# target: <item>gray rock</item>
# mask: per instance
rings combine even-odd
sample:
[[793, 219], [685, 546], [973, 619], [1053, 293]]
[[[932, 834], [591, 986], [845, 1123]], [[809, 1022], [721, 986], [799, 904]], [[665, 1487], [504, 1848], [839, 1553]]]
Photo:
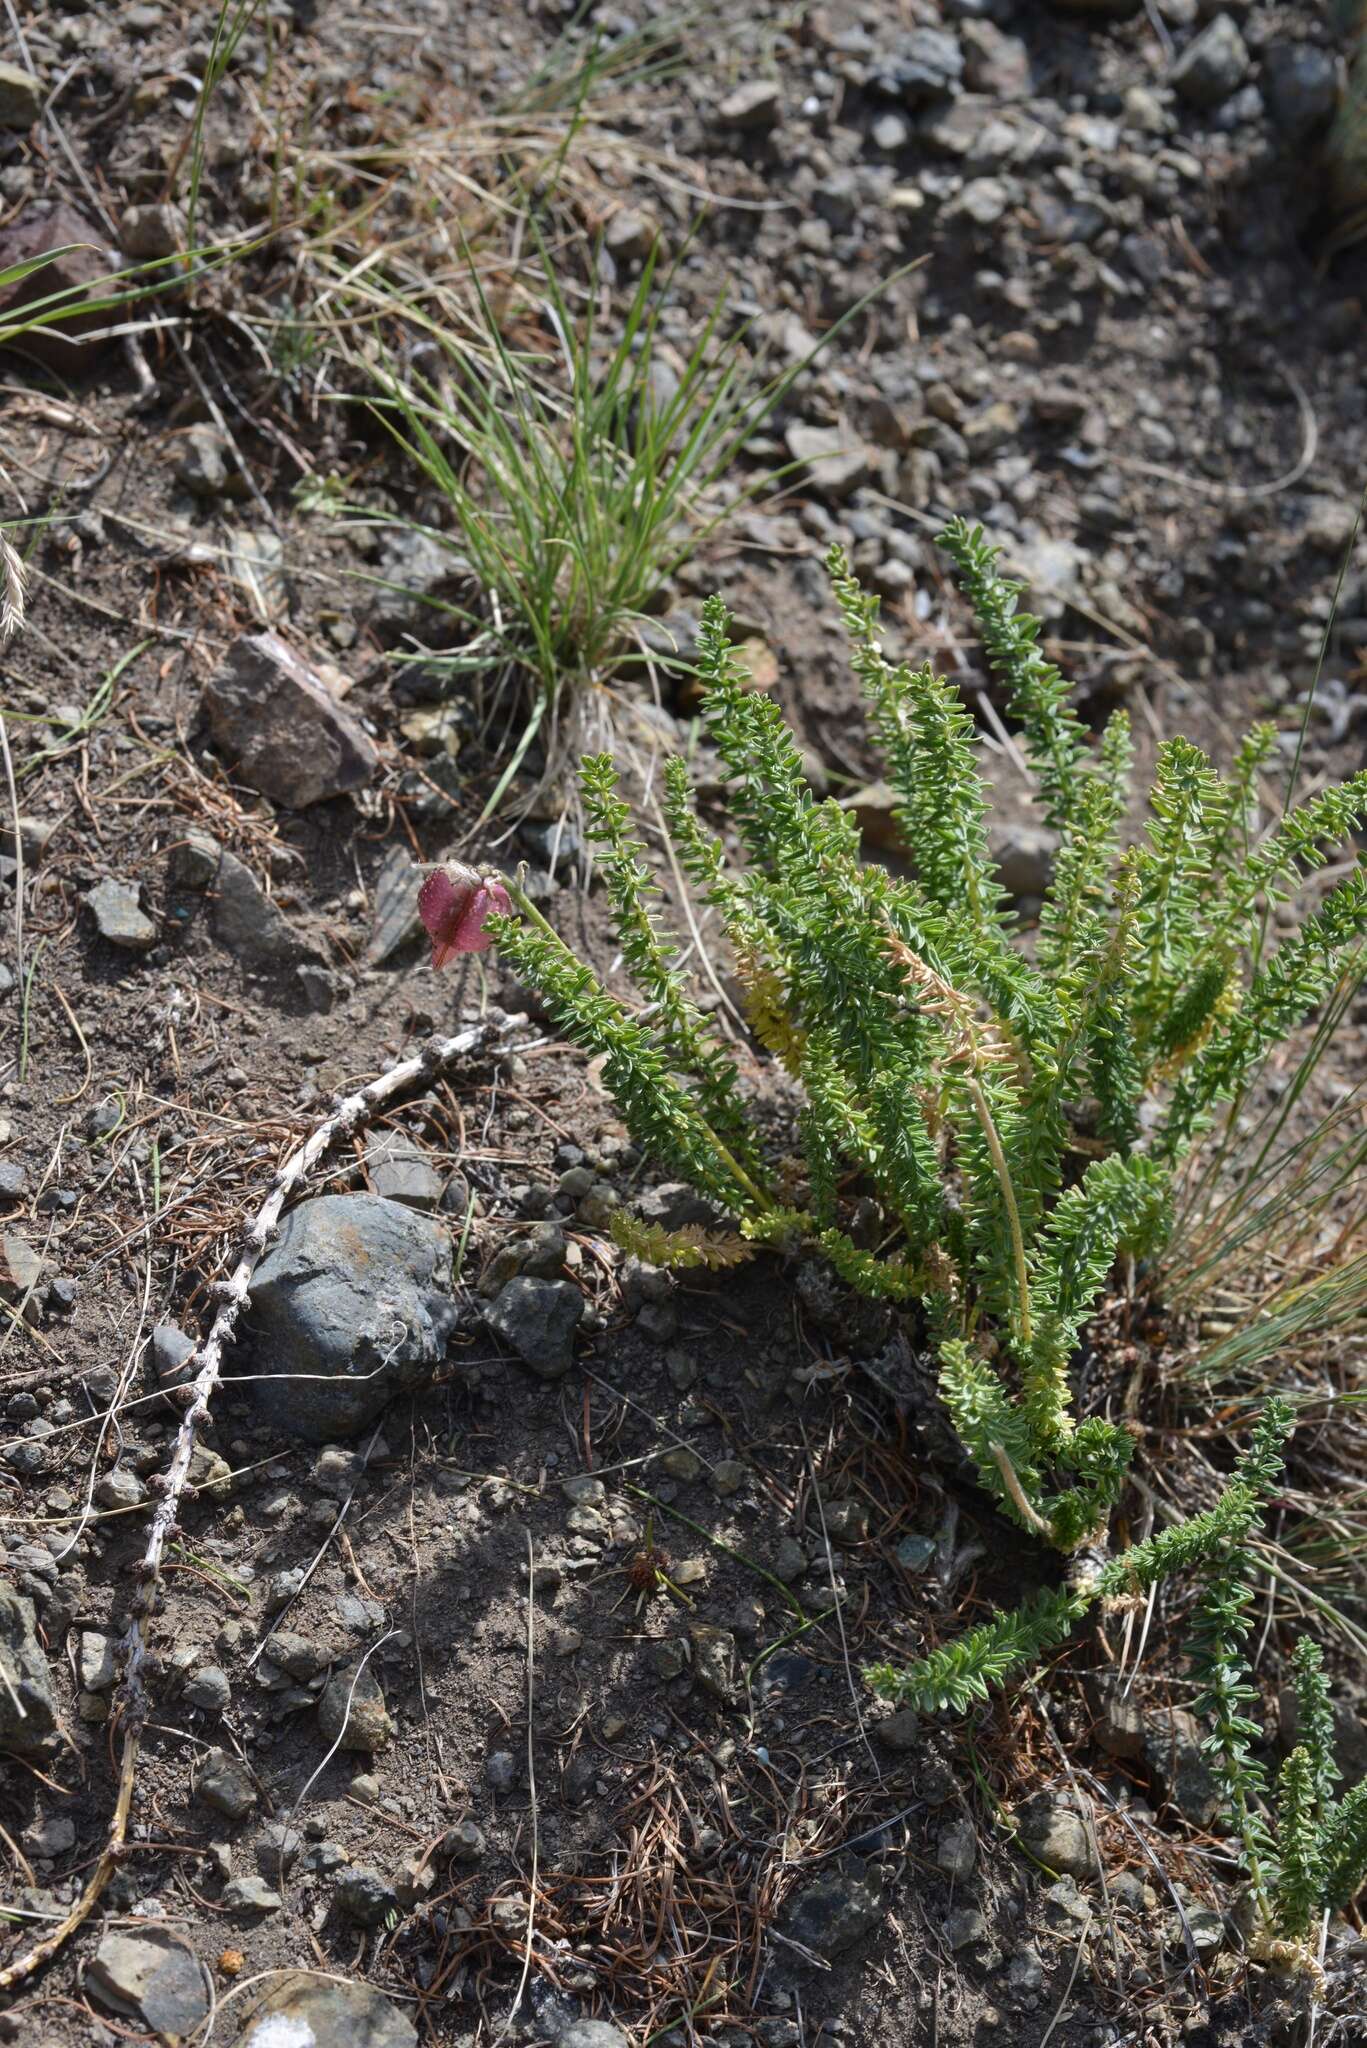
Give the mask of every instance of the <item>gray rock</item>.
[[27, 1188], [27, 1177], [24, 1167], [18, 1160], [0, 1160], [0, 1200], [8, 1204], [18, 1203], [24, 1198]]
[[210, 1750], [200, 1768], [196, 1784], [196, 1795], [201, 1802], [234, 1821], [244, 1820], [256, 1806], [257, 1794], [251, 1774], [245, 1764], [221, 1749]]
[[451, 1242], [447, 1229], [433, 1219], [372, 1195], [325, 1195], [300, 1204], [287, 1215], [277, 1240], [258, 1269], [247, 1321], [244, 1370], [268, 1375], [252, 1382], [254, 1401], [271, 1422], [311, 1442], [331, 1442], [352, 1437], [374, 1420], [395, 1394], [422, 1384], [442, 1357], [457, 1314], [450, 1292]]
[[651, 1643], [648, 1653], [652, 1667], [657, 1677], [666, 1682], [680, 1677], [688, 1666], [688, 1647], [682, 1639], [670, 1637], [657, 1640]]
[[75, 1846], [76, 1832], [74, 1821], [68, 1816], [59, 1814], [42, 1817], [25, 1829], [21, 1838], [23, 1848], [32, 1856], [49, 1860], [67, 1853]]
[[734, 1696], [736, 1685], [736, 1640], [731, 1632], [708, 1624], [695, 1623], [690, 1625], [688, 1632], [694, 1670], [700, 1685], [716, 1698], [727, 1702]]
[[957, 92], [964, 68], [964, 54], [956, 37], [947, 31], [927, 27], [913, 29], [900, 36], [890, 57], [878, 65], [874, 81], [882, 92], [900, 97], [908, 105], [918, 109]]
[[225, 1459], [205, 1445], [197, 1444], [192, 1452], [188, 1473], [188, 1485], [198, 1493], [207, 1493], [211, 1499], [225, 1499], [230, 1492], [233, 1475], [232, 1468]]
[[[961, 192], [945, 209], [945, 217], [950, 220], [967, 220], [977, 227], [993, 227], [1003, 218], [1010, 204], [1010, 189], [1003, 180], [992, 176], [983, 176], [968, 180]], [[990, 448], [975, 447], [971, 451], [977, 455], [991, 453]]]
[[96, 1484], [93, 1498], [98, 1507], [109, 1510], [131, 1510], [141, 1505], [147, 1500], [147, 1488], [131, 1469], [121, 1466], [102, 1477]]
[[195, 2033], [210, 2011], [207, 1972], [193, 1951], [167, 1928], [148, 1925], [134, 1930], [106, 1932], [86, 1970], [85, 1985], [108, 2013], [131, 2019], [160, 2037], [182, 2038]]
[[41, 864], [59, 828], [59, 821], [21, 814], [17, 821], [17, 839], [14, 820], [6, 820], [0, 827], [0, 853], [14, 857], [17, 844], [21, 849], [28, 868], [35, 868]]
[[340, 1844], [329, 1841], [307, 1844], [300, 1857], [298, 1867], [303, 1876], [315, 1878], [330, 1876], [346, 1865], [349, 1860], [346, 1850]]
[[1261, 75], [1262, 93], [1274, 125], [1290, 140], [1302, 140], [1330, 117], [1336, 104], [1338, 92], [1338, 66], [1333, 53], [1312, 44], [1279, 42], [1271, 44], [1263, 53]]
[[225, 1886], [221, 1895], [221, 1902], [230, 1912], [267, 1913], [280, 1910], [283, 1904], [282, 1896], [261, 1877], [256, 1875], [246, 1875], [231, 1879]]
[[1029, 1800], [1017, 1813], [1017, 1830], [1022, 1845], [1032, 1857], [1053, 1872], [1081, 1879], [1096, 1876], [1097, 1864], [1090, 1831], [1081, 1816], [1060, 1798], [1050, 1793], [1040, 1793]]
[[985, 1944], [989, 1937], [988, 1923], [982, 1911], [975, 1907], [965, 1907], [950, 1913], [946, 1919], [945, 1930], [946, 1939], [952, 1952], [956, 1953]]
[[826, 427], [795, 423], [787, 428], [785, 438], [788, 451], [794, 461], [804, 466], [813, 485], [825, 497], [838, 502], [849, 496], [868, 476], [867, 455], [856, 434], [843, 427]]
[[117, 1668], [114, 1638], [98, 1631], [86, 1631], [81, 1634], [78, 1653], [78, 1667], [81, 1689], [90, 1693], [98, 1693], [110, 1690], [117, 1679]]
[[999, 101], [1028, 97], [1031, 85], [1031, 66], [1027, 45], [1017, 37], [1006, 34], [989, 19], [970, 19], [961, 24], [960, 35], [964, 64], [964, 81], [970, 92], [981, 93]]
[[1093, 1916], [1090, 1903], [1080, 1891], [1073, 1877], [1063, 1876], [1045, 1890], [1042, 1899], [1047, 1922], [1056, 1931], [1065, 1933], [1087, 1924]]
[[921, 1745], [922, 1737], [920, 1718], [912, 1708], [902, 1708], [889, 1717], [872, 1723], [873, 1737], [884, 1747], [895, 1754], [911, 1754]]
[[448, 544], [435, 536], [402, 527], [386, 531], [379, 541], [376, 571], [380, 581], [371, 610], [372, 623], [386, 635], [414, 630], [430, 645], [441, 636], [444, 606], [467, 604], [474, 576], [469, 563]]
[[622, 207], [612, 215], [604, 232], [604, 246], [616, 262], [633, 262], [646, 258], [659, 236], [659, 225], [649, 213], [630, 207]]
[[230, 1683], [224, 1671], [216, 1665], [206, 1665], [195, 1671], [185, 1686], [185, 1698], [191, 1706], [206, 1712], [221, 1713], [227, 1709], [231, 1701]]
[[432, 1210], [439, 1206], [444, 1186], [444, 1179], [433, 1167], [427, 1154], [411, 1139], [398, 1132], [385, 1131], [372, 1134], [366, 1144], [365, 1165], [375, 1195], [419, 1209]]
[[1188, 1820], [1201, 1828], [1210, 1825], [1221, 1805], [1219, 1789], [1201, 1747], [1201, 1729], [1194, 1716], [1182, 1709], [1147, 1718], [1143, 1757], [1159, 1791]]
[[367, 965], [380, 966], [418, 937], [422, 929], [417, 904], [423, 873], [404, 846], [394, 846], [386, 856], [374, 885], [371, 931], [364, 956]]
[[1027, 1945], [1018, 1951], [1010, 1960], [1007, 1971], [1007, 1982], [1009, 1987], [1018, 1994], [1035, 1995], [1043, 1989], [1046, 1979], [1045, 1969], [1037, 1950]]
[[336, 1902], [340, 1910], [362, 1927], [373, 1929], [382, 1925], [389, 1915], [399, 1910], [398, 1895], [392, 1884], [377, 1869], [361, 1866], [353, 1866], [345, 1871], [337, 1883], [335, 1894]]
[[614, 2024], [598, 2019], [576, 2020], [557, 2034], [556, 2048], [627, 2048], [627, 2037]]
[[325, 1687], [319, 1702], [318, 1714], [319, 1732], [330, 1749], [336, 1742], [343, 1751], [374, 1754], [387, 1747], [393, 1735], [393, 1728], [379, 1684], [366, 1666], [358, 1677], [354, 1668], [337, 1672]]
[[305, 962], [295, 969], [295, 982], [306, 1009], [314, 1014], [327, 1014], [348, 994], [350, 986], [344, 974], [328, 970], [313, 962]]
[[972, 1825], [965, 1819], [953, 1823], [943, 1831], [937, 1843], [934, 1855], [935, 1866], [947, 1876], [956, 1881], [964, 1881], [972, 1875], [977, 1863], [977, 1839]]
[[41, 1753], [50, 1747], [58, 1725], [58, 1712], [46, 1661], [35, 1633], [34, 1603], [0, 1581], [0, 1732], [0, 1751], [28, 1754]]
[[196, 1348], [194, 1342], [173, 1323], [162, 1323], [154, 1327], [148, 1352], [155, 1384], [162, 1390], [185, 1384], [193, 1376], [188, 1369]]
[[[1224, 1944], [1228, 1932], [1223, 1916], [1217, 1910], [1197, 1903], [1186, 1908], [1187, 1927], [1198, 1955], [1208, 1957], [1217, 1953]], [[1177, 1929], [1173, 1948], [1182, 1947], [1181, 1930]]]
[[880, 1925], [885, 1911], [879, 1872], [851, 1858], [815, 1880], [785, 1909], [780, 1921], [782, 1932], [828, 1960], [850, 1948]]
[[209, 926], [214, 939], [254, 970], [293, 966], [309, 959], [322, 960], [322, 950], [311, 936], [297, 929], [264, 891], [249, 867], [207, 835], [191, 831], [172, 851], [169, 867], [173, 886], [209, 893]]
[[560, 1377], [572, 1367], [574, 1335], [584, 1314], [584, 1298], [573, 1282], [520, 1275], [507, 1282], [485, 1312], [486, 1323], [496, 1336], [511, 1348], [536, 1375], [548, 1379]]
[[204, 706], [216, 744], [234, 774], [281, 805], [300, 809], [370, 782], [378, 766], [378, 751], [357, 720], [341, 705], [323, 677], [274, 633], [240, 636], [204, 690]]
[[235, 472], [230, 472], [231, 449], [224, 436], [209, 425], [194, 425], [187, 430], [182, 440], [177, 465], [177, 477], [195, 496], [209, 500], [226, 495]]
[[481, 1860], [486, 1850], [486, 1839], [481, 1829], [472, 1819], [466, 1818], [448, 1828], [442, 1836], [438, 1852], [440, 1856], [457, 1863], [472, 1864]]
[[1193, 107], [1204, 110], [1217, 106], [1241, 86], [1249, 69], [1249, 53], [1237, 26], [1229, 14], [1221, 13], [1216, 15], [1179, 56], [1170, 71], [1170, 83], [1180, 98]]
[[418, 2036], [408, 2015], [367, 1984], [292, 1969], [274, 1977], [252, 2008], [242, 2031], [234, 2039], [233, 2048], [417, 2048]]
[[[862, 1500], [852, 1499], [827, 1502], [824, 1507], [824, 1526], [828, 1536], [843, 1543], [857, 1543], [867, 1539], [869, 1528], [869, 1509]], [[819, 1525], [822, 1517], [818, 1515], [815, 1519]]]
[[720, 1498], [730, 1498], [739, 1492], [745, 1484], [748, 1476], [748, 1468], [737, 1460], [723, 1459], [713, 1466], [710, 1477], [712, 1488]]
[[1058, 836], [1045, 827], [1022, 821], [1014, 824], [996, 823], [989, 828], [989, 849], [1001, 886], [1014, 898], [1043, 896], [1051, 881]]
[[327, 1652], [314, 1642], [291, 1631], [280, 1630], [270, 1637], [268, 1645], [269, 1660], [298, 1682], [307, 1683], [324, 1672], [332, 1660]]
[[1114, 1697], [1105, 1703], [1095, 1726], [1094, 1737], [1099, 1747], [1108, 1754], [1122, 1759], [1137, 1760], [1144, 1755], [1146, 1733], [1144, 1712], [1133, 1699]]
[[149, 950], [157, 940], [157, 928], [140, 908], [137, 889], [106, 877], [87, 893], [85, 901], [93, 916], [100, 936], [108, 943], [125, 950], [141, 952]]
[[303, 1838], [297, 1831], [280, 1820], [268, 1824], [254, 1846], [254, 1855], [259, 1873], [271, 1882], [276, 1883], [293, 1868], [304, 1847]]
[[41, 80], [15, 64], [0, 61], [0, 128], [25, 131], [38, 120], [42, 110], [44, 91]]
[[183, 210], [174, 204], [162, 201], [135, 205], [126, 209], [120, 221], [120, 246], [123, 253], [137, 262], [168, 259], [185, 250], [187, 222]]
[[779, 87], [771, 80], [754, 79], [739, 85], [717, 107], [717, 119], [722, 125], [746, 132], [767, 132], [777, 124], [782, 114], [782, 102]]
[[517, 1761], [510, 1751], [497, 1750], [491, 1753], [486, 1760], [484, 1775], [487, 1783], [496, 1791], [505, 1792], [512, 1790], [517, 1783], [518, 1773]]

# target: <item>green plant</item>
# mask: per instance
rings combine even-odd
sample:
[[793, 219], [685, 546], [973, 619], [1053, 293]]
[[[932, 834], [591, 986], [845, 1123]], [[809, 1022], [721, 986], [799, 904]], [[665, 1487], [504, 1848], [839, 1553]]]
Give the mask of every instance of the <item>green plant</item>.
[[1247, 1710], [1257, 1699], [1246, 1660], [1256, 1566], [1245, 1537], [1236, 1537], [1207, 1565], [1197, 1604], [1193, 1635], [1193, 1661], [1200, 1686], [1197, 1704], [1212, 1728], [1203, 1745], [1223, 1794], [1226, 1815], [1239, 1844], [1240, 1861], [1248, 1877], [1254, 1912], [1253, 1950], [1274, 1962], [1309, 1965], [1312, 1925], [1326, 1908], [1345, 1909], [1367, 1875], [1367, 1781], [1359, 1782], [1340, 1800], [1333, 1790], [1340, 1775], [1333, 1753], [1334, 1721], [1318, 1646], [1306, 1637], [1297, 1642], [1292, 1662], [1299, 1739], [1280, 1767], [1273, 1798], [1266, 1771], [1249, 1747], [1262, 1736]]
[[[480, 594], [478, 607], [440, 606], [467, 635], [461, 650], [434, 659], [459, 672], [530, 678], [532, 707], [517, 759], [536, 731], [640, 658], [640, 631], [657, 591], [736, 506], [714, 490], [746, 442], [806, 363], [765, 378], [734, 336], [722, 339], [723, 304], [716, 304], [671, 369], [659, 321], [668, 297], [657, 242], [644, 259], [612, 343], [600, 335], [591, 294], [578, 315], [542, 244], [525, 306], [549, 341], [541, 351], [511, 345], [509, 310], [493, 304], [473, 260], [469, 266], [470, 305], [459, 320], [426, 312], [415, 296], [370, 280], [347, 289], [375, 320], [406, 325], [436, 366], [422, 373], [377, 343], [356, 358], [378, 394], [371, 401], [419, 475], [437, 490], [449, 514], [450, 534], [434, 533], [467, 565]], [[739, 496], [741, 500], [774, 482], [765, 474]]]
[[[666, 812], [680, 858], [727, 931], [756, 1036], [802, 1086], [798, 1159], [771, 1156], [747, 1114], [735, 1061], [688, 998], [607, 756], [586, 763], [583, 794], [627, 968], [646, 1004], [634, 1013], [607, 992], [520, 895], [523, 918], [492, 921], [501, 946], [571, 1036], [595, 1052], [635, 1140], [735, 1219], [730, 1246], [816, 1246], [858, 1291], [919, 1306], [939, 1362], [940, 1389], [981, 1482], [1019, 1525], [1067, 1554], [1103, 1543], [1134, 1447], [1123, 1426], [1073, 1412], [1070, 1362], [1118, 1255], [1139, 1259], [1161, 1247], [1171, 1229], [1173, 1174], [1189, 1148], [1333, 984], [1342, 958], [1367, 928], [1367, 871], [1356, 865], [1271, 953], [1267, 909], [1319, 866], [1367, 811], [1367, 774], [1314, 796], [1247, 851], [1266, 736], [1256, 733], [1224, 777], [1185, 739], [1161, 747], [1144, 838], [1122, 852], [1119, 828], [1128, 804], [1129, 742], [1124, 713], [1114, 715], [1095, 749], [981, 533], [956, 520], [942, 536], [976, 612], [988, 658], [1003, 680], [1059, 847], [1033, 953], [1027, 954], [987, 853], [985, 792], [958, 692], [930, 670], [890, 665], [878, 644], [875, 609], [834, 549], [830, 568], [917, 876], [906, 882], [861, 861], [857, 828], [836, 803], [814, 801], [778, 707], [749, 687], [729, 648], [725, 608], [709, 601], [701, 640], [706, 722], [723, 764], [743, 866], [699, 825], [682, 761], [666, 770]], [[1241, 1479], [1216, 1509], [1144, 1545], [968, 1643], [979, 1660], [941, 1678], [932, 1659], [895, 1688], [924, 1702], [953, 1699], [1064, 1633], [1084, 1606], [1153, 1567], [1154, 1579], [1218, 1550], [1249, 1497]], [[848, 1227], [855, 1197], [865, 1197], [863, 1242]], [[694, 1238], [678, 1249], [694, 1264], [709, 1251]]]

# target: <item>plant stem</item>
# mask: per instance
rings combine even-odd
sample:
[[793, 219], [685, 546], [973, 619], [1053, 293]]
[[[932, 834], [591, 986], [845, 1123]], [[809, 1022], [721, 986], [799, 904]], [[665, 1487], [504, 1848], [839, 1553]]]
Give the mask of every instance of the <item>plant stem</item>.
[[968, 1074], [965, 1083], [989, 1150], [1002, 1193], [1010, 1230], [1019, 1302], [1020, 1341], [1027, 1349], [1032, 1342], [1028, 1271], [1020, 1217], [1005, 1155], [986, 1097], [976, 1077]]

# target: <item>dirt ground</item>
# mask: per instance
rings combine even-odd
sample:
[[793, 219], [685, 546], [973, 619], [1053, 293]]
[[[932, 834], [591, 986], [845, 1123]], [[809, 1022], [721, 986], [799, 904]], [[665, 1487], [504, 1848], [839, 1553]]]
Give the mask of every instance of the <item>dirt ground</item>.
[[[1156, 1737], [1189, 1697], [1160, 1614], [1134, 1696], [1148, 1733], [1097, 1739], [1119, 1636], [1063, 1651], [1043, 1686], [946, 1728], [890, 1726], [859, 1680], [1048, 1576], [941, 1452], [905, 1332], [858, 1326], [816, 1272], [768, 1264], [633, 1293], [594, 1200], [650, 1198], [654, 1184], [582, 1058], [556, 1044], [495, 959], [437, 980], [411, 925], [412, 864], [450, 851], [531, 864], [546, 915], [610, 971], [613, 954], [556, 790], [512, 824], [538, 759], [471, 840], [506, 756], [471, 693], [390, 658], [440, 637], [444, 574], [383, 522], [445, 519], [311, 342], [323, 260], [361, 260], [349, 206], [412, 225], [415, 264], [453, 261], [455, 167], [496, 195], [509, 163], [481, 137], [563, 132], [526, 108], [529, 82], [595, 28], [610, 44], [660, 17], [420, 0], [298, 0], [251, 24], [203, 123], [200, 234], [260, 233], [251, 253], [53, 371], [9, 353], [0, 376], [0, 490], [28, 568], [29, 622], [0, 658], [21, 828], [0, 842], [0, 1163], [6, 1259], [40, 1258], [0, 1326], [0, 1550], [7, 1582], [33, 1601], [62, 1729], [51, 1756], [0, 1762], [6, 1962], [76, 1899], [109, 1832], [118, 1750], [98, 1641], [119, 1634], [176, 1417], [155, 1379], [154, 1326], [198, 1333], [274, 1169], [342, 1092], [464, 1019], [518, 1016], [432, 1094], [385, 1119], [417, 1148], [460, 1250], [457, 1329], [434, 1387], [402, 1397], [347, 1447], [302, 1442], [260, 1415], [250, 1384], [222, 1390], [166, 1571], [129, 1846], [93, 1920], [0, 2016], [0, 2037], [51, 2048], [151, 2037], [100, 1999], [95, 1952], [112, 1927], [168, 1926], [205, 1966], [216, 2004], [193, 2038], [235, 2043], [259, 1974], [293, 1966], [371, 1982], [432, 2042], [557, 2041], [588, 2017], [669, 2048], [1235, 2043], [1302, 2039], [1303, 2019], [1232, 1951], [1228, 1860]], [[804, 372], [741, 457], [733, 488], [790, 461], [792, 428], [838, 428], [855, 460], [793, 475], [720, 528], [658, 602], [661, 625], [685, 651], [705, 592], [725, 593], [826, 788], [852, 795], [872, 772], [820, 562], [835, 536], [883, 596], [893, 644], [964, 680], [998, 787], [997, 846], [1030, 867], [1032, 825], [988, 678], [930, 537], [951, 510], [982, 518], [1023, 576], [1090, 717], [1128, 702], [1142, 753], [1180, 729], [1225, 758], [1251, 718], [1270, 717], [1308, 782], [1361, 767], [1367, 696], [1367, 550], [1356, 548], [1333, 604], [1367, 467], [1362, 348], [1367, 245], [1334, 248], [1316, 166], [1324, 109], [1284, 51], [1338, 54], [1318, 8], [1232, 5], [1216, 83], [1173, 84], [1210, 12], [1196, 0], [1064, 10], [1003, 0], [868, 0], [868, 5], [708, 9], [683, 27], [681, 66], [596, 88], [546, 222], [558, 260], [593, 292], [610, 332], [641, 261], [631, 213], [671, 245], [667, 344], [681, 352], [721, 296], [739, 345], [794, 361], [864, 292], [906, 267]], [[164, 0], [14, 4], [2, 56], [40, 81], [48, 118], [0, 129], [0, 243], [56, 200], [102, 239], [185, 183], [217, 13]], [[269, 627], [333, 676], [379, 763], [363, 789], [298, 809], [246, 786], [208, 733], [202, 695], [236, 636]], [[510, 1245], [578, 1283], [588, 1303], [574, 1371], [543, 1380], [499, 1347], [480, 1318]], [[1070, 1873], [1023, 1852], [1015, 1819], [1029, 1798], [1079, 1801], [1100, 1854]], [[328, 1752], [317, 1702], [361, 1658], [388, 1711], [382, 1747]], [[688, 690], [658, 675], [616, 685], [619, 731], [690, 743]], [[197, 833], [243, 864], [242, 919], [230, 927], [186, 864]], [[1367, 2040], [1350, 1931], [1320, 2042]], [[372, 1184], [361, 1142], [314, 1173], [310, 1193]], [[244, 1768], [237, 1818], [205, 1799], [224, 1752]], [[89, 898], [113, 882], [134, 944], [103, 937]], [[336, 484], [376, 525], [336, 516]]]

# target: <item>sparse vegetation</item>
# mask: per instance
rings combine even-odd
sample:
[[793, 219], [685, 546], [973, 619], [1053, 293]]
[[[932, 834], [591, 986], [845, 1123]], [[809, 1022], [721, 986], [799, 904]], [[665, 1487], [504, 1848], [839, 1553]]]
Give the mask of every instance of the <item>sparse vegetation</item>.
[[[862, 862], [852, 819], [807, 792], [796, 748], [775, 705], [748, 688], [730, 653], [724, 608], [708, 606], [702, 667], [706, 721], [728, 777], [730, 810], [747, 862], [735, 868], [697, 823], [682, 762], [667, 770], [668, 814], [681, 860], [727, 931], [757, 1039], [802, 1087], [796, 1158], [770, 1157], [746, 1111], [735, 1060], [691, 1002], [651, 906], [652, 884], [606, 755], [585, 763], [583, 791], [626, 966], [646, 1005], [634, 1014], [609, 995], [524, 900], [525, 920], [493, 920], [506, 955], [543, 994], [561, 1025], [596, 1055], [634, 1137], [671, 1171], [687, 1177], [737, 1223], [730, 1241], [679, 1240], [680, 1260], [726, 1262], [748, 1246], [817, 1247], [860, 1293], [917, 1306], [938, 1359], [940, 1391], [980, 1482], [1022, 1529], [1069, 1555], [1104, 1546], [1135, 1444], [1121, 1423], [1076, 1413], [1069, 1371], [1081, 1336], [1118, 1257], [1144, 1261], [1172, 1244], [1176, 1177], [1193, 1144], [1237, 1110], [1259, 1066], [1331, 990], [1367, 926], [1367, 871], [1354, 865], [1271, 951], [1268, 910], [1321, 868], [1367, 810], [1367, 774], [1313, 796], [1255, 843], [1254, 778], [1269, 739], [1255, 731], [1226, 778], [1181, 738], [1161, 747], [1144, 839], [1122, 851], [1129, 773], [1128, 724], [1116, 713], [1095, 751], [982, 535], [957, 521], [943, 534], [1022, 733], [1058, 850], [1033, 954], [1026, 954], [986, 851], [986, 797], [958, 693], [928, 668], [892, 667], [879, 647], [875, 607], [833, 549], [830, 570], [917, 874], [907, 882]], [[898, 1676], [880, 1669], [878, 1688], [929, 1705], [963, 1703], [1065, 1633], [1086, 1607], [1224, 1554], [1247, 1533], [1290, 1416], [1274, 1404], [1241, 1471], [1216, 1505], [1098, 1568], [1081, 1562], [1070, 1587]], [[857, 1241], [847, 1219], [859, 1196], [878, 1205]], [[660, 1264], [673, 1250], [658, 1232], [648, 1248]]]

